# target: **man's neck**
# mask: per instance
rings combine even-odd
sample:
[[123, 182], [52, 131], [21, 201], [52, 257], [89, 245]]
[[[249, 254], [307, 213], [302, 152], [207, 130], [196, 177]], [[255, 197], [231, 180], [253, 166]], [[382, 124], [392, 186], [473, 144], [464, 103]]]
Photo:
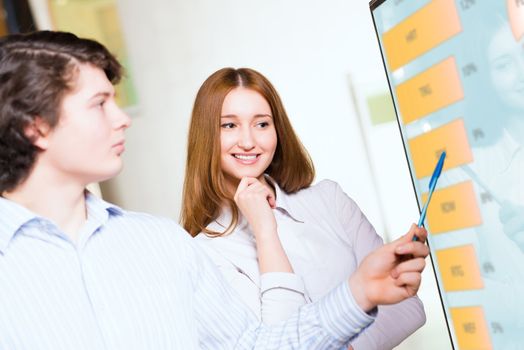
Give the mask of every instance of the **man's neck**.
[[72, 241], [76, 242], [77, 238], [78, 232], [85, 222], [87, 218], [84, 185], [77, 183], [46, 173], [40, 168], [36, 167], [30, 175], [25, 181], [12, 191], [4, 193], [3, 197], [21, 205], [38, 215], [48, 219], [57, 225]]

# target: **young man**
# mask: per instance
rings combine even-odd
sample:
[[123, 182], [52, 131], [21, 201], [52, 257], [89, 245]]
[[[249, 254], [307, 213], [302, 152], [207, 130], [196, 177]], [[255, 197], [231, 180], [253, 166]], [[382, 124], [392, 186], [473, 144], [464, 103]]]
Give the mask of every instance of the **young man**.
[[[88, 183], [106, 180], [116, 175], [122, 167], [121, 155], [124, 150], [124, 132], [130, 125], [130, 118], [116, 105], [113, 84], [118, 82], [121, 72], [120, 64], [101, 44], [66, 33], [44, 31], [23, 36], [17, 35], [5, 38], [0, 47], [0, 349], [226, 349], [241, 348], [284, 349], [288, 348], [325, 349], [339, 348], [374, 320], [375, 305], [395, 303], [415, 294], [420, 284], [420, 276], [428, 250], [424, 244], [426, 231], [415, 227], [403, 238], [381, 248], [366, 258], [354, 275], [319, 302], [307, 305], [288, 321], [273, 327], [262, 326], [232, 292], [212, 263], [195, 248], [190, 236], [173, 221], [127, 211], [99, 199], [84, 190]], [[419, 243], [410, 241], [414, 233], [420, 237]]]

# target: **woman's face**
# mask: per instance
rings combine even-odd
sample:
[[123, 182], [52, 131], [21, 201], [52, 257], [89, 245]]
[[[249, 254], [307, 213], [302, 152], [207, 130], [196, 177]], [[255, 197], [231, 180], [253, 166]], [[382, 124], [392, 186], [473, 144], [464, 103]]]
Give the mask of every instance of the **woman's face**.
[[239, 87], [234, 89], [226, 95], [222, 108], [220, 121], [221, 155], [221, 167], [230, 188], [235, 188], [243, 177], [261, 178], [272, 161], [277, 145], [277, 136], [271, 109], [265, 98], [254, 90]]
[[498, 96], [505, 105], [512, 109], [520, 112], [524, 112], [524, 39], [517, 43], [508, 24], [504, 24], [495, 34], [491, 40], [488, 47], [488, 56], [491, 80]]

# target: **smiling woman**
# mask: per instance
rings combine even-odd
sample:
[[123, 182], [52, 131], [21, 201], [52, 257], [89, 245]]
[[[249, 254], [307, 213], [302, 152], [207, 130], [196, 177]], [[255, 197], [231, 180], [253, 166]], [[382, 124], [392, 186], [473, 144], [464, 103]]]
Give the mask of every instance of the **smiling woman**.
[[[263, 75], [251, 69], [224, 68], [211, 75], [202, 85], [195, 100], [189, 134], [182, 217], [183, 226], [209, 254], [241, 298], [263, 322], [271, 324], [285, 319], [305, 304], [319, 299], [331, 289], [352, 275], [366, 255], [382, 245], [382, 241], [354, 201], [349, 198], [335, 182], [325, 180], [313, 186], [314, 168], [311, 159], [293, 130], [282, 103], [274, 87]], [[416, 296], [396, 305], [380, 308], [377, 321], [351, 342], [350, 347], [368, 349], [391, 349], [424, 323], [425, 317], [421, 302]]]
[[[261, 174], [266, 173], [276, 180], [286, 192], [292, 193], [310, 185], [314, 178], [314, 167], [309, 155], [294, 132], [277, 92], [266, 78], [254, 70], [225, 68], [216, 72], [207, 79], [199, 90], [194, 104], [189, 133], [188, 148], [184, 193], [182, 220], [186, 229], [194, 236], [201, 232], [216, 235], [230, 232], [236, 226], [238, 219], [238, 209], [233, 199], [232, 187], [236, 188], [241, 178], [232, 176], [225, 171], [224, 166], [231, 170], [228, 163], [242, 165], [240, 158], [237, 163], [229, 162], [235, 156], [234, 152], [225, 156], [227, 144], [235, 148], [235, 140], [241, 144], [236, 146], [237, 157], [245, 157], [246, 147], [260, 149], [267, 141], [262, 144], [249, 144], [254, 142], [254, 135], [266, 135], [276, 131], [277, 143], [269, 158], [266, 152], [262, 162], [256, 161], [257, 170], [253, 172], [249, 167], [243, 167], [244, 175], [250, 175], [264, 182]], [[224, 204], [231, 210], [232, 220], [225, 230], [213, 231], [207, 227], [217, 216]], [[259, 166], [263, 161], [266, 166]]]
[[[221, 159], [222, 169], [230, 193], [234, 193], [239, 183], [239, 179], [246, 177], [258, 178], [268, 168], [273, 158], [277, 144], [277, 136], [271, 112], [271, 108], [267, 102], [258, 92], [241, 87], [237, 87], [227, 94], [222, 107], [221, 126]], [[263, 177], [259, 180], [264, 181]]]

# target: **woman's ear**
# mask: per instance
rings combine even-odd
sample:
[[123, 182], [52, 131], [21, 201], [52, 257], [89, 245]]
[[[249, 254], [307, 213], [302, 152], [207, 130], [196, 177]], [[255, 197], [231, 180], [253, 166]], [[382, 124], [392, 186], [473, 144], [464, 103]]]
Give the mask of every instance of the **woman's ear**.
[[36, 116], [33, 122], [27, 125], [24, 130], [25, 135], [30, 139], [34, 146], [38, 147], [39, 149], [44, 150], [48, 148], [49, 142], [48, 137], [51, 131], [51, 128], [47, 122], [41, 117]]

